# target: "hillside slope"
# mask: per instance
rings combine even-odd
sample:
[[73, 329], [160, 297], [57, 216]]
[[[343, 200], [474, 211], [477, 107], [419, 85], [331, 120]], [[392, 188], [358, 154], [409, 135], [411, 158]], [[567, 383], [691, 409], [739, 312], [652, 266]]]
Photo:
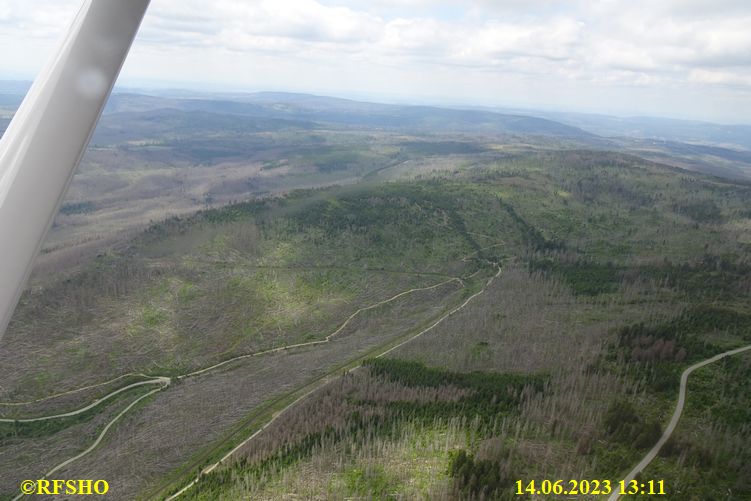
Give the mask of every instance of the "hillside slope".
[[[69, 412], [143, 378], [165, 377], [173, 383], [142, 401], [115, 424], [97, 449], [59, 473], [70, 478], [109, 478], [114, 498], [158, 498], [185, 485], [202, 465], [213, 464], [297, 398], [311, 394], [187, 492], [201, 499], [328, 494], [334, 497], [388, 495], [447, 497], [517, 496], [511, 492], [517, 479], [618, 478], [647, 447], [670, 409], [680, 370], [697, 360], [750, 341], [750, 186], [684, 172], [626, 155], [579, 150], [490, 154], [475, 162], [442, 168], [440, 153], [380, 171], [386, 179], [345, 187], [297, 191], [286, 196], [232, 205], [158, 223], [75, 271], [26, 292], [0, 350], [3, 384], [0, 411], [7, 419]], [[696, 488], [700, 478], [712, 478], [710, 489], [744, 489], [742, 463], [732, 461], [735, 443], [749, 443], [748, 429], [736, 425], [745, 400], [740, 396], [694, 414], [688, 428], [659, 468], [674, 491]], [[114, 398], [73, 420], [1, 425], [0, 486], [38, 475], [85, 448], [117, 412], [146, 392], [146, 388]], [[711, 462], [704, 462], [692, 431], [698, 427], [717, 440]], [[682, 454], [698, 459], [683, 469]]]

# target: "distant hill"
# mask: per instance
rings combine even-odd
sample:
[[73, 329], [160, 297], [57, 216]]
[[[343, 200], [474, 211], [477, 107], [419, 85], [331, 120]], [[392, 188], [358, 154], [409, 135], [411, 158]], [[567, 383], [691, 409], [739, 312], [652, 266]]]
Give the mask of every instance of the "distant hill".
[[[726, 125], [707, 122], [649, 117], [620, 117], [597, 114], [506, 108], [484, 108], [456, 109], [432, 106], [389, 105], [339, 98], [287, 92], [219, 93], [178, 90], [136, 90], [116, 87], [104, 113], [152, 111], [163, 108], [254, 116], [386, 128], [419, 128], [446, 132], [455, 131], [521, 134], [536, 134], [578, 139], [603, 144], [597, 137], [612, 138], [622, 137], [715, 146], [732, 149], [751, 149], [751, 125]], [[16, 107], [31, 85], [28, 81], [0, 80], [0, 107]]]
[[[532, 142], [539, 146], [587, 148], [632, 152], [644, 158], [691, 170], [738, 179], [751, 177], [751, 125], [725, 125], [702, 122], [642, 117], [623, 118], [604, 115], [527, 110], [480, 108], [470, 109], [384, 104], [299, 93], [275, 92], [241, 93], [218, 93], [171, 90], [148, 91], [117, 89], [108, 102], [102, 119], [93, 138], [94, 144], [110, 144], [159, 136], [221, 133], [240, 134], [294, 128], [309, 130], [314, 128], [355, 129], [414, 134], [438, 134], [497, 137], [522, 144]], [[18, 105], [29, 86], [28, 82], [0, 81], [0, 107], [11, 110]], [[7, 118], [0, 118], [0, 132], [7, 127]]]
[[[210, 129], [212, 123], [225, 123], [220, 120], [209, 120], [203, 125], [194, 120], [203, 113], [213, 117], [220, 115], [239, 117], [226, 123], [233, 131], [269, 125], [274, 129], [285, 126], [310, 128], [313, 124], [334, 127], [348, 127], [416, 133], [487, 135], [506, 135], [523, 142], [532, 135], [580, 147], [633, 152], [641, 157], [688, 169], [736, 179], [747, 178], [751, 175], [751, 153], [743, 149], [746, 142], [751, 146], [751, 134], [743, 135], [748, 126], [730, 126], [673, 120], [649, 119], [625, 119], [596, 115], [549, 113], [546, 119], [512, 111], [506, 113], [481, 109], [468, 110], [435, 107], [381, 104], [305, 94], [274, 92], [262, 92], [250, 94], [211, 94], [189, 98], [156, 97], [138, 94], [115, 94], [108, 103], [104, 124], [124, 112], [153, 113], [156, 109], [167, 108], [172, 109], [171, 119], [177, 119], [177, 113], [190, 113], [182, 117], [184, 128]], [[240, 116], [256, 124], [241, 124]], [[560, 117], [560, 122], [549, 118]]]
[[751, 125], [735, 125], [719, 124], [701, 121], [693, 121], [652, 117], [618, 117], [606, 115], [536, 111], [534, 114], [607, 137], [627, 137], [720, 146], [751, 150]]
[[[113, 144], [127, 141], [140, 140], [145, 137], [158, 138], [214, 133], [233, 134], [249, 133], [265, 131], [274, 131], [287, 128], [310, 129], [314, 127], [313, 123], [297, 120], [204, 111], [200, 110], [183, 110], [175, 108], [159, 108], [133, 111], [109, 112], [102, 117], [92, 138], [92, 144]], [[130, 110], [139, 106], [126, 105]]]
[[114, 94], [107, 106], [105, 113], [152, 111], [159, 108], [170, 108], [184, 111], [217, 113], [340, 125], [353, 125], [383, 129], [405, 129], [444, 132], [475, 132], [518, 134], [535, 134], [584, 140], [596, 140], [595, 135], [572, 126], [541, 118], [519, 115], [509, 115], [485, 111], [469, 110], [456, 110], [425, 106], [410, 106], [379, 104], [302, 94], [264, 92], [255, 94], [208, 96], [204, 98], [166, 98], [133, 94]]

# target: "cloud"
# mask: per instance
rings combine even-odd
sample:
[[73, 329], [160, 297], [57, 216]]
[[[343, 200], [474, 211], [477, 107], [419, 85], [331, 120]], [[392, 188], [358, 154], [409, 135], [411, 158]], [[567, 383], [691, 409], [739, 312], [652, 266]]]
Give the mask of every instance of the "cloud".
[[718, 84], [742, 87], [748, 92], [751, 88], [751, 72], [744, 72], [744, 73], [698, 69], [690, 71], [689, 80], [703, 84]]
[[7, 33], [11, 32], [28, 37], [41, 38], [58, 38], [62, 33], [61, 20], [72, 20], [80, 5], [76, 1], [64, 0], [57, 2], [45, 0], [30, 6], [30, 2], [21, 0], [0, 0], [0, 28]]
[[232, 36], [237, 35], [239, 39], [256, 39], [260, 37], [297, 40], [312, 43], [347, 43], [364, 41], [378, 34], [382, 21], [375, 16], [346, 7], [325, 5], [314, 0], [283, 0], [279, 1], [265, 0], [249, 2], [218, 0], [211, 2], [209, 9], [205, 2], [168, 0], [155, 3], [144, 24], [144, 42], [149, 43], [151, 34], [174, 34], [179, 44], [183, 39], [183, 34], [188, 33], [198, 38], [203, 37], [219, 44], [226, 43], [233, 45]]
[[[451, 85], [425, 78], [417, 73], [439, 72], [450, 82], [469, 78], [468, 68], [506, 83], [526, 81], [529, 88], [548, 88], [553, 95], [562, 84], [612, 88], [614, 97], [620, 88], [690, 89], [693, 100], [699, 91], [725, 93], [728, 103], [736, 95], [742, 104], [751, 67], [751, 6], [747, 0], [660, 0], [611, 0], [596, 2], [581, 0], [350, 0], [175, 0], [154, 0], [133, 51], [136, 62], [146, 53], [152, 63], [162, 57], [165, 67], [174, 66], [175, 54], [182, 50], [195, 54], [195, 80], [201, 80], [200, 65], [211, 66], [226, 53], [236, 54], [238, 68], [262, 60], [265, 68], [284, 67], [291, 61], [323, 69], [309, 73], [327, 76], [337, 72], [351, 75], [350, 85], [362, 86], [377, 82], [419, 81], [441, 94], [451, 93]], [[61, 19], [70, 19], [78, 4], [78, 0], [0, 0], [0, 26], [7, 39], [15, 37], [51, 39], [61, 36]], [[166, 70], [154, 67], [128, 65], [128, 71], [144, 76]], [[373, 78], [368, 79], [350, 67], [357, 62], [366, 63]], [[15, 61], [11, 56], [0, 55], [0, 66]]]

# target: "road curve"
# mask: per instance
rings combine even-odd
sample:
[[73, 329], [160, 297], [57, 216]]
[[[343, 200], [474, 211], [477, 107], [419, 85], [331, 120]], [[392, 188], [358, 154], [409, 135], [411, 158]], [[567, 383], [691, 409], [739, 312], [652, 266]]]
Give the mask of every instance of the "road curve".
[[0, 402], [0, 406], [24, 406], [34, 404], [72, 394], [107, 385], [127, 377], [141, 377], [150, 379], [151, 377], [142, 373], [126, 373], [104, 382], [94, 384], [54, 394], [33, 400], [18, 402]]
[[[691, 373], [698, 369], [715, 362], [725, 357], [735, 355], [745, 351], [751, 350], [751, 345], [724, 352], [697, 363], [684, 370], [681, 377], [678, 401], [670, 422], [660, 438], [656, 444], [632, 470], [628, 474], [624, 479], [625, 484], [630, 483], [642, 471], [646, 468], [659, 452], [662, 447], [672, 434], [677, 425], [682, 413], [684, 407], [686, 394], [687, 380]], [[609, 498], [608, 501], [617, 501], [620, 497], [617, 488]]]
[[5, 423], [28, 423], [55, 419], [75, 416], [83, 413], [97, 406], [101, 403], [113, 397], [118, 394], [139, 386], [155, 384], [159, 384], [164, 387], [169, 386], [171, 378], [159, 376], [150, 380], [134, 383], [114, 391], [98, 399], [86, 406], [70, 412], [33, 418], [11, 419], [13, 418], [0, 418], [0, 422]]

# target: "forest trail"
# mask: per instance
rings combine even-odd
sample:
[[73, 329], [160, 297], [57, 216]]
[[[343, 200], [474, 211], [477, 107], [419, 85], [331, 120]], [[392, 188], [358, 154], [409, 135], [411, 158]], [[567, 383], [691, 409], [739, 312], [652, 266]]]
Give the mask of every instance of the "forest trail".
[[[456, 281], [461, 288], [466, 287], [464, 280], [477, 274], [479, 270], [468, 277], [454, 277], [430, 286], [415, 288], [400, 292], [389, 298], [359, 309], [346, 318], [338, 328], [321, 340], [289, 345], [237, 356], [210, 366], [185, 374], [171, 377], [167, 376], [147, 376], [143, 374], [128, 373], [107, 381], [68, 391], [27, 402], [0, 403], [0, 406], [20, 406], [50, 400], [55, 398], [106, 385], [129, 376], [149, 377], [144, 381], [139, 381], [113, 391], [97, 399], [90, 404], [76, 410], [62, 413], [31, 418], [0, 418], [0, 422], [34, 422], [76, 416], [94, 408], [115, 396], [130, 389], [146, 385], [157, 384], [161, 386], [137, 398], [106, 425], [93, 444], [77, 455], [56, 466], [45, 475], [46, 477], [92, 452], [99, 444], [112, 426], [140, 401], [169, 387], [173, 381], [202, 375], [234, 362], [253, 357], [257, 357], [293, 349], [313, 346], [328, 343], [344, 330], [351, 321], [363, 312], [373, 309], [415, 292], [434, 289]], [[325, 384], [328, 378], [324, 378], [310, 390], [276, 413], [268, 422], [215, 463], [202, 470], [197, 477], [175, 494], [167, 499], [173, 499], [190, 489], [202, 476], [212, 471], [291, 408]], [[380, 353], [376, 357], [381, 357], [431, 330], [453, 314], [461, 310], [475, 298], [483, 293], [494, 280], [500, 276], [502, 269], [500, 264], [485, 260], [498, 270], [487, 282], [482, 289], [469, 297], [460, 305], [442, 316], [428, 327]], [[465, 262], [484, 249], [480, 249], [461, 259]], [[488, 246], [493, 248], [500, 244]]]
[[[678, 399], [673, 415], [667, 427], [656, 444], [632, 470], [628, 474], [624, 479], [624, 484], [627, 485], [634, 480], [637, 475], [646, 468], [659, 452], [662, 447], [672, 434], [676, 427], [682, 414], [685, 402], [688, 377], [693, 372], [698, 369], [727, 357], [751, 350], [751, 345], [724, 352], [690, 366], [682, 373]], [[620, 496], [616, 489], [607, 501], [617, 501]]]

